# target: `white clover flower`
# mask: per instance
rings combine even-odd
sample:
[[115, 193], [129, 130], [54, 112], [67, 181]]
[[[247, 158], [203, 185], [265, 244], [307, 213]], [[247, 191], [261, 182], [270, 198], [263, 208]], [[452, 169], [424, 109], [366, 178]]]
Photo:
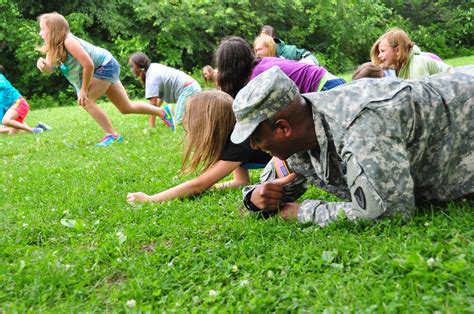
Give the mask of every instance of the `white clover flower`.
[[231, 270], [233, 273], [237, 273], [238, 271], [238, 266], [237, 265], [233, 265]]
[[123, 232], [117, 232], [116, 235], [118, 238], [120, 246], [121, 245], [125, 242], [127, 238], [126, 235], [123, 234]]
[[430, 223], [429, 222], [425, 222], [424, 225], [425, 227], [429, 227], [430, 225]]
[[431, 257], [431, 259], [430, 257], [427, 261], [427, 264], [429, 268], [433, 268], [436, 261], [435, 259]]
[[126, 302], [126, 305], [130, 308], [132, 308], [136, 306], [136, 301], [133, 299], [129, 300]]
[[242, 287], [247, 286], [249, 285], [249, 281], [245, 279], [243, 281], [242, 279], [239, 283], [240, 286]]
[[209, 292], [209, 296], [212, 297], [216, 297], [218, 293], [216, 290], [210, 290]]
[[28, 227], [28, 223], [23, 223], [22, 226], [23, 227], [25, 228]]

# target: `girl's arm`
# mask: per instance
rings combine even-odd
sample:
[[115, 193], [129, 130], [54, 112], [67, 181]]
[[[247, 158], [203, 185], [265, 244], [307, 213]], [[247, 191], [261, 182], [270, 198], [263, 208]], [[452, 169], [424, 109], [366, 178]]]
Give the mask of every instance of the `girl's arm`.
[[45, 58], [41, 57], [37, 60], [37, 67], [42, 73], [46, 75], [50, 75], [54, 73], [54, 69], [48, 62]]
[[[163, 100], [157, 97], [153, 97], [149, 99], [150, 104], [154, 106], [161, 107], [162, 103], [163, 105]], [[155, 128], [156, 124], [156, 116], [154, 115], [150, 115], [149, 118], [149, 124], [150, 128]]]
[[78, 103], [83, 106], [85, 106], [88, 100], [87, 96], [89, 87], [92, 80], [93, 73], [94, 69], [94, 65], [91, 58], [77, 40], [71, 37], [67, 37], [65, 41], [65, 45], [66, 49], [81, 65], [83, 69], [82, 81], [82, 85], [78, 97]]
[[199, 194], [208, 189], [221, 179], [229, 174], [240, 166], [241, 162], [236, 162], [219, 160], [214, 166], [207, 170], [198, 177], [183, 183], [167, 190], [151, 196], [141, 192], [130, 193], [126, 196], [129, 203], [147, 202], [161, 202], [177, 198], [183, 198]]
[[233, 180], [221, 183], [214, 185], [214, 188], [219, 189], [232, 188], [236, 188], [242, 186], [248, 185], [250, 181], [249, 174], [248, 170], [240, 166], [234, 170], [233, 173]]

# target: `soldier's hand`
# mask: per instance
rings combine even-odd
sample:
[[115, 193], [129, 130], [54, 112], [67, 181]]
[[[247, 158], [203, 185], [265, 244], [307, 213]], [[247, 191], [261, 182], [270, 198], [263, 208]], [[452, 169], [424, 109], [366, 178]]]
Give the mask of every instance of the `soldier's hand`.
[[257, 186], [252, 192], [250, 200], [253, 204], [260, 209], [265, 211], [272, 212], [280, 209], [280, 206], [283, 201], [284, 195], [284, 191], [283, 186], [293, 181], [297, 176], [295, 173], [293, 173], [285, 177], [276, 179], [262, 184]]

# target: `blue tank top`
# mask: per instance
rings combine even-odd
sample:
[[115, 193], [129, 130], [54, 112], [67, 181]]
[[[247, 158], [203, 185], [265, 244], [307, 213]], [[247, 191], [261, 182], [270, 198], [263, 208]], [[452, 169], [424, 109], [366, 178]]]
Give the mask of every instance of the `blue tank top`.
[[[78, 95], [82, 84], [82, 75], [83, 69], [81, 65], [78, 60], [68, 53], [65, 62], [59, 66], [59, 68], [63, 74], [75, 89]], [[70, 33], [66, 37], [71, 37], [75, 39], [80, 43], [81, 47], [85, 50], [92, 60], [95, 69], [107, 63], [112, 59], [112, 55], [106, 50], [102, 48], [95, 46], [90, 43], [79, 38]]]
[[0, 116], [3, 117], [2, 113], [6, 112], [21, 95], [16, 88], [15, 89], [3, 74], [0, 74]]

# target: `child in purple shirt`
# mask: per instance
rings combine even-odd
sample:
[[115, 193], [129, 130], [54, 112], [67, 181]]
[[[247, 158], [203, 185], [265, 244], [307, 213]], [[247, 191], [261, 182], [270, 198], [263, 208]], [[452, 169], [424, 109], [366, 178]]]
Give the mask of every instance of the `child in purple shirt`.
[[261, 59], [253, 69], [251, 75], [250, 80], [273, 66], [277, 66], [292, 80], [296, 83], [301, 93], [318, 92], [327, 89], [325, 85], [330, 81], [334, 80], [338, 80], [342, 81], [338, 85], [344, 84], [343, 80], [336, 77], [329, 73], [325, 68], [317, 66], [286, 59], [274, 57], [266, 57]]
[[216, 53], [217, 66], [219, 70], [217, 80], [221, 90], [235, 97], [240, 90], [242, 88], [257, 75], [274, 66], [278, 66], [286, 75], [296, 83], [301, 93], [316, 92], [328, 90], [345, 83], [345, 81], [332, 75], [325, 69], [319, 66], [302, 63], [296, 61], [272, 57], [268, 57], [261, 59], [256, 57], [253, 50], [245, 40], [239, 37], [233, 36], [222, 39]]

